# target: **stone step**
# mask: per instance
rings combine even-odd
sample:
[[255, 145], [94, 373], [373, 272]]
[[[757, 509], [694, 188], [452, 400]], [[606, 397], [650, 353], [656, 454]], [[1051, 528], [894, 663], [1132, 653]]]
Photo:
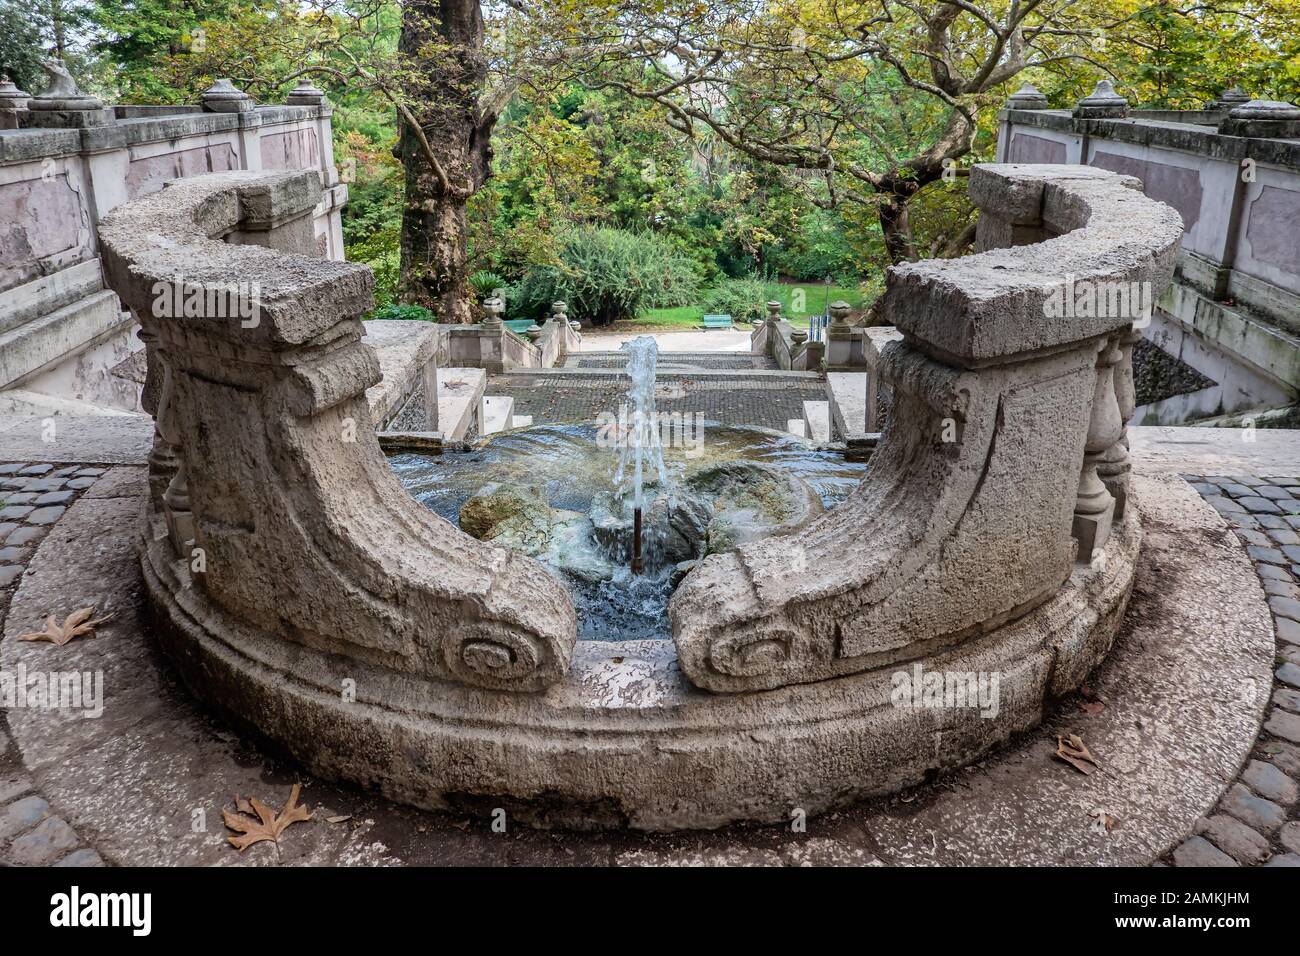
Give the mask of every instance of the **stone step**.
[[5, 388], [32, 374], [54, 366], [78, 353], [102, 336], [130, 326], [132, 320], [129, 313], [123, 313], [118, 298], [112, 291], [104, 290], [85, 297], [47, 314], [26, 322], [0, 335], [0, 388]]
[[827, 391], [831, 406], [831, 415], [834, 427], [833, 431], [838, 435], [863, 433], [869, 430], [866, 421], [866, 410], [868, 375], [864, 372], [827, 372]]
[[488, 435], [508, 430], [515, 427], [513, 419], [513, 410], [514, 398], [505, 396], [484, 396], [484, 419], [482, 433]]
[[4, 291], [0, 296], [0, 334], [4, 334], [24, 324], [103, 290], [100, 260], [95, 258], [65, 268]]
[[804, 421], [807, 429], [806, 436], [818, 443], [830, 441], [830, 413], [829, 402], [821, 401], [803, 401]]

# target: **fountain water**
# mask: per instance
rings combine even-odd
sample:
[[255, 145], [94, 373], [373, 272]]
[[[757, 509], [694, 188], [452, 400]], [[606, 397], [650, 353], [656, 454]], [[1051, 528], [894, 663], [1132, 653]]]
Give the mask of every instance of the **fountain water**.
[[[619, 430], [619, 460], [615, 474], [616, 498], [626, 511], [630, 480], [632, 501], [633, 531], [631, 568], [634, 574], [644, 573], [643, 537], [643, 518], [645, 502], [644, 476], [647, 462], [658, 479], [659, 494], [666, 495], [669, 506], [673, 504], [672, 489], [664, 459], [662, 442], [655, 405], [657, 342], [652, 336], [641, 336], [623, 344], [622, 350], [629, 352], [627, 371], [631, 383], [627, 396], [630, 407], [630, 421], [627, 428]], [[627, 421], [627, 415], [620, 415], [620, 420]]]

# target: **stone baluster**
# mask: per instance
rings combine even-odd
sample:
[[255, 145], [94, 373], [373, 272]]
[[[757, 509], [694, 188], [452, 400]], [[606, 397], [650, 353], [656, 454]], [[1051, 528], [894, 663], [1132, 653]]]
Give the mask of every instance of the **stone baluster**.
[[161, 514], [164, 510], [164, 496], [179, 467], [178, 451], [164, 438], [159, 426], [159, 422], [164, 375], [157, 334], [143, 327], [136, 333], [145, 346], [146, 356], [146, 374], [141, 394], [141, 407], [154, 418], [153, 443], [147, 460], [151, 498], [155, 510]]
[[1114, 389], [1123, 427], [1120, 438], [1108, 448], [1098, 466], [1099, 476], [1115, 500], [1114, 516], [1116, 520], [1123, 518], [1126, 508], [1131, 468], [1127, 428], [1136, 406], [1136, 399], [1132, 358], [1134, 346], [1142, 334], [1132, 327], [1119, 334], [1112, 347], [1111, 357], [1114, 361]]
[[1123, 433], [1123, 421], [1116, 395], [1114, 378], [1115, 366], [1122, 356], [1117, 344], [1118, 336], [1110, 336], [1103, 340], [1098, 352], [1097, 372], [1085, 446], [1085, 452], [1076, 499], [1073, 533], [1078, 542], [1078, 560], [1088, 562], [1106, 543], [1115, 515], [1115, 499], [1100, 478], [1098, 470], [1110, 448], [1119, 441]]
[[176, 468], [162, 495], [162, 504], [170, 541], [177, 555], [187, 557], [193, 547], [195, 536], [193, 515], [190, 504], [188, 475], [184, 456], [181, 450], [181, 439], [175, 404], [176, 381], [172, 363], [168, 359], [165, 350], [158, 349], [157, 353], [162, 369], [163, 376], [154, 426], [175, 461]]
[[826, 332], [826, 366], [828, 371], [847, 370], [863, 365], [861, 345], [854, 349], [859, 333], [848, 323], [852, 307], [842, 299], [829, 304], [831, 322]]

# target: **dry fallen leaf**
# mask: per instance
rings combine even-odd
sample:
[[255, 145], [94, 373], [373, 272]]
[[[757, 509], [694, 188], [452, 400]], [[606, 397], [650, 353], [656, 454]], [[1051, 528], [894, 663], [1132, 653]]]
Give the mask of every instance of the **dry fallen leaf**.
[[237, 814], [223, 808], [222, 816], [226, 826], [241, 836], [228, 836], [228, 841], [241, 852], [258, 842], [269, 841], [277, 844], [281, 835], [292, 823], [310, 821], [313, 815], [304, 807], [297, 806], [300, 789], [300, 784], [293, 784], [288, 801], [278, 814], [256, 798], [245, 800], [236, 794], [235, 803]]
[[1091, 811], [1089, 815], [1091, 818], [1090, 828], [1095, 832], [1102, 833], [1111, 833], [1118, 825], [1119, 821], [1117, 817], [1100, 808], [1096, 808]]
[[32, 632], [20, 635], [18, 641], [47, 641], [59, 646], [65, 645], [75, 637], [92, 634], [97, 626], [105, 624], [112, 615], [93, 620], [94, 606], [76, 610], [66, 616], [62, 624], [57, 623], [56, 617], [52, 614], [47, 618], [45, 631], [39, 632]]
[[1058, 735], [1058, 748], [1054, 756], [1066, 762], [1085, 775], [1091, 774], [1099, 765], [1080, 737], [1073, 734], [1062, 736]]

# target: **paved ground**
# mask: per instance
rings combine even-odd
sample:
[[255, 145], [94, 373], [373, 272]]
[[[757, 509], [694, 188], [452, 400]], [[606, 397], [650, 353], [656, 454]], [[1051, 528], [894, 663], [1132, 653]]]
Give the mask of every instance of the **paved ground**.
[[1300, 476], [1261, 478], [1249, 476], [1205, 477], [1193, 475], [1184, 477], [1224, 516], [1246, 547], [1267, 594], [1275, 628], [1277, 664], [1269, 709], [1250, 760], [1213, 813], [1197, 823], [1194, 834], [1170, 854], [1169, 861], [1178, 866], [1300, 866], [1300, 820], [1296, 820], [1300, 766]]
[[[0, 465], [0, 626], [5, 618], [9, 602], [34, 551], [71, 504], [105, 472], [103, 468], [20, 462]], [[8, 735], [5, 719], [0, 711], [0, 848], [0, 865], [103, 866], [98, 853], [86, 845], [67, 821], [53, 812], [32, 781]]]
[[[658, 375], [655, 407], [662, 413], [700, 413], [705, 419], [729, 425], [756, 425], [784, 431], [790, 419], [803, 419], [803, 401], [826, 401], [825, 383], [816, 374], [761, 371], [737, 372], [715, 371]], [[514, 414], [532, 416], [534, 423], [593, 421], [603, 413], [618, 415], [619, 406], [626, 403], [627, 378], [618, 371], [566, 370], [540, 373], [516, 372], [488, 376], [487, 395], [514, 397]]]
[[649, 334], [655, 338], [660, 351], [709, 352], [738, 351], [748, 352], [750, 348], [750, 329], [734, 329], [729, 330], [695, 331], [671, 331], [653, 330], [631, 333], [607, 333], [583, 331], [580, 352], [617, 350], [624, 342]]

